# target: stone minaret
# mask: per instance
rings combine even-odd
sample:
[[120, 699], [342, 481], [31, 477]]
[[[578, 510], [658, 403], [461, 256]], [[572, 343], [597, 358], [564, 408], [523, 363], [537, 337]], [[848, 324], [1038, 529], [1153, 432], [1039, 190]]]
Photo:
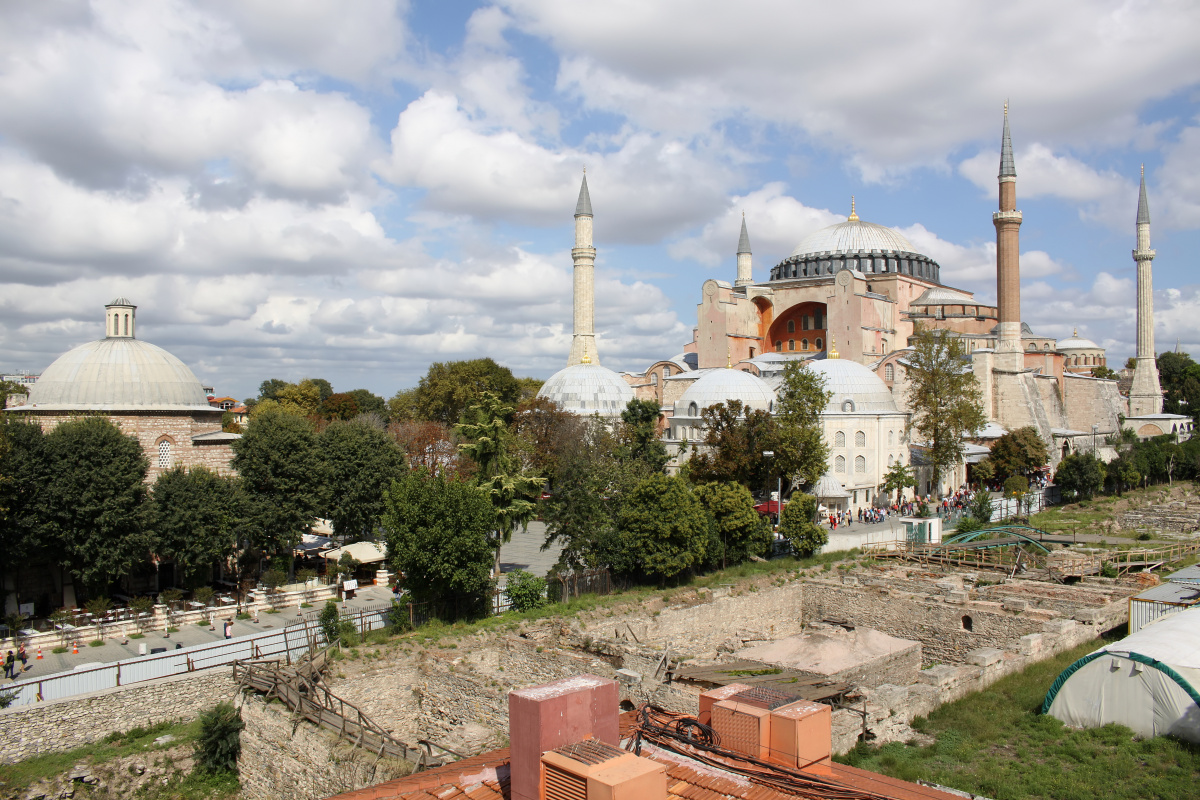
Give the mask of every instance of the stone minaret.
[[575, 213], [575, 245], [572, 251], [574, 265], [573, 294], [573, 340], [567, 367], [583, 363], [601, 364], [594, 336], [594, 275], [595, 249], [593, 245], [593, 216], [585, 170]]
[[1019, 256], [1019, 230], [1022, 220], [1022, 213], [1016, 209], [1016, 177], [1006, 103], [1005, 105], [1000, 168], [998, 176], [999, 188], [999, 210], [992, 215], [997, 237], [997, 289], [999, 320], [996, 366], [1002, 369], [1016, 371], [1023, 369], [1024, 361], [1021, 331]]
[[1150, 248], [1150, 221], [1143, 166], [1136, 222], [1136, 249], [1131, 253], [1137, 267], [1137, 340], [1136, 363], [1129, 399], [1130, 416], [1139, 416], [1162, 413], [1163, 400], [1158, 370], [1156, 365], [1154, 337], [1152, 273], [1151, 267], [1156, 252]]
[[752, 256], [744, 212], [743, 212], [740, 236], [737, 254], [737, 275], [735, 286], [745, 286], [753, 283], [752, 272]]
[[105, 306], [106, 310], [105, 334], [107, 338], [135, 338], [135, 324], [136, 306], [123, 297], [119, 297]]

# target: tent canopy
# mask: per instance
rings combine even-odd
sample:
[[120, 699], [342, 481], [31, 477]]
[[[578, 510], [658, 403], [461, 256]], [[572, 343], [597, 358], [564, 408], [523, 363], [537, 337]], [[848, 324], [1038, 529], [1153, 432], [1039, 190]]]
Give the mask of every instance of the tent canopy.
[[343, 553], [348, 553], [355, 559], [364, 564], [383, 562], [386, 558], [386, 545], [382, 543], [366, 542], [358, 542], [328, 551], [324, 555], [324, 559], [335, 562], [339, 561]]

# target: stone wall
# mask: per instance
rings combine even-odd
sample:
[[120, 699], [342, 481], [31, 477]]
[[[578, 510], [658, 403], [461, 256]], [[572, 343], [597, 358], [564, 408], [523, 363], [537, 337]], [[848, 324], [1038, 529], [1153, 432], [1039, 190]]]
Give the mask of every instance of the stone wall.
[[284, 797], [296, 800], [317, 800], [348, 791], [363, 788], [410, 774], [413, 767], [406, 762], [383, 758], [339, 740], [336, 735], [306, 722], [297, 723], [281, 703], [268, 703], [256, 695], [245, 695], [239, 701], [243, 721], [246, 725], [241, 734], [241, 751], [238, 763], [242, 791], [239, 796], [248, 800], [273, 800]]
[[221, 702], [233, 700], [237, 693], [230, 667], [222, 667], [211, 670], [126, 686], [60, 700], [0, 710], [0, 728], [6, 732], [0, 739], [0, 763], [12, 763], [36, 755], [68, 750], [100, 740], [109, 734], [170, 720], [187, 720]]
[[1118, 527], [1124, 529], [1142, 529], [1190, 533], [1200, 530], [1200, 506], [1183, 501], [1175, 501], [1170, 503], [1131, 510], [1118, 515], [1115, 519]]

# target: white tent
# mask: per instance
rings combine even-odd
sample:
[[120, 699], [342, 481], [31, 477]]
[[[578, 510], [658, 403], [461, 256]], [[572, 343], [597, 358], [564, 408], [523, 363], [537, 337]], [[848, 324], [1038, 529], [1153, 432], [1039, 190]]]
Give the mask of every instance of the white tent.
[[358, 542], [327, 551], [323, 556], [327, 561], [338, 562], [343, 553], [348, 553], [359, 562], [363, 564], [377, 563], [386, 560], [387, 551], [386, 543], [364, 542]]
[[1168, 734], [1200, 744], [1200, 607], [1163, 617], [1120, 641], [1108, 645], [1075, 662], [1058, 677], [1046, 695], [1042, 710], [1072, 727], [1089, 728], [1114, 723], [1125, 725], [1141, 736], [1149, 737]]

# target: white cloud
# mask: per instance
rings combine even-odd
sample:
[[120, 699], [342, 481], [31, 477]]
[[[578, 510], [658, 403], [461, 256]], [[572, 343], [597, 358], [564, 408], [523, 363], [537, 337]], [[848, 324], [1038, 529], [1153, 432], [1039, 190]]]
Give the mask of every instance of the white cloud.
[[[1148, 182], [1148, 199], [1151, 209], [1151, 216], [1157, 230], [1165, 228], [1193, 229], [1200, 228], [1200, 170], [1196, 169], [1200, 161], [1200, 126], [1193, 124], [1181, 130], [1176, 141], [1166, 146], [1162, 166]], [[1200, 123], [1200, 118], [1196, 118], [1192, 123]]]

